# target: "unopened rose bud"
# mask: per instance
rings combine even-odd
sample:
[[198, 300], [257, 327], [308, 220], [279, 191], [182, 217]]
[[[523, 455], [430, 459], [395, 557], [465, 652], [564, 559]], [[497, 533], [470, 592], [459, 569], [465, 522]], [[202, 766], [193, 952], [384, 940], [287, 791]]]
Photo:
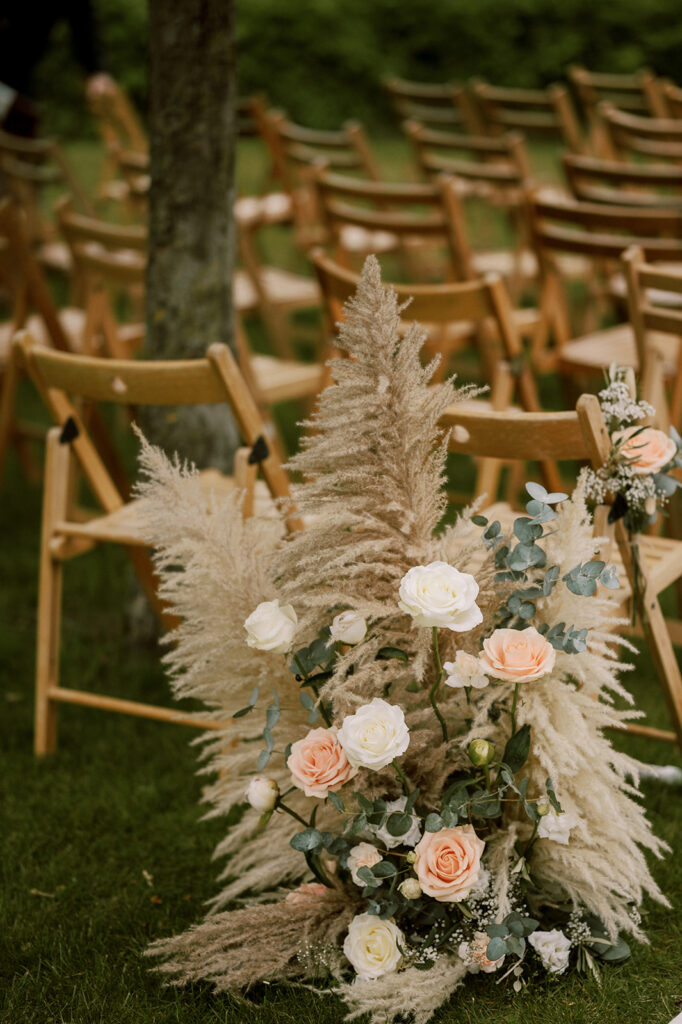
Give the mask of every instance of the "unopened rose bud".
[[246, 792], [246, 798], [252, 808], [262, 814], [274, 810], [279, 796], [279, 787], [277, 782], [272, 778], [260, 776], [256, 776], [251, 779]]
[[406, 860], [408, 864], [413, 864], [416, 862], [417, 856], [416, 852], [414, 850], [410, 850], [406, 855]]
[[490, 742], [484, 739], [474, 739], [470, 744], [468, 748], [468, 755], [471, 761], [475, 766], [480, 767], [488, 765], [493, 761], [495, 753], [494, 745]]
[[418, 880], [416, 878], [408, 877], [398, 887], [399, 891], [404, 898], [408, 900], [414, 900], [419, 898], [422, 894], [422, 890]]
[[361, 642], [365, 637], [367, 630], [367, 625], [363, 616], [352, 610], [348, 610], [339, 614], [334, 618], [330, 628], [331, 639], [347, 645], [355, 645]]
[[537, 810], [540, 816], [543, 817], [549, 814], [550, 810], [550, 805], [548, 801], [544, 801], [537, 804]]

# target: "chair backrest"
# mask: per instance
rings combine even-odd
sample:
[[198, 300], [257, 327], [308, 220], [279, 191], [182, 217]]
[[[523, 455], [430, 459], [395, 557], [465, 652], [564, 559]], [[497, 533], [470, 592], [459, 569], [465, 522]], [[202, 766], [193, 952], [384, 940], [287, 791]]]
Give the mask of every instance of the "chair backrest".
[[510, 130], [521, 131], [526, 136], [560, 141], [572, 152], [581, 152], [584, 148], [578, 123], [569, 95], [565, 87], [559, 84], [553, 84], [542, 90], [511, 88], [493, 86], [482, 80], [474, 80], [471, 87], [481, 112], [483, 125], [488, 134], [501, 134]]
[[352, 226], [371, 232], [385, 232], [395, 236], [401, 246], [417, 240], [421, 243], [427, 241], [445, 247], [446, 275], [449, 280], [469, 280], [475, 277], [462, 208], [454, 182], [445, 175], [430, 184], [368, 182], [319, 169], [315, 179], [320, 209], [339, 258], [347, 257], [343, 247], [343, 229]]
[[682, 160], [682, 120], [671, 118], [660, 118], [639, 116], [619, 110], [611, 104], [604, 102], [599, 104], [597, 114], [612, 155], [616, 157], [625, 157], [632, 153], [655, 159], [671, 160], [678, 163]]
[[659, 90], [663, 99], [664, 108], [664, 112], [662, 116], [669, 118], [682, 118], [682, 88], [671, 80], [660, 80]]
[[673, 382], [670, 403], [665, 393], [664, 382], [664, 354], [658, 345], [649, 345], [649, 332], [669, 334], [682, 341], [682, 269], [662, 268], [647, 262], [641, 246], [631, 246], [625, 253], [622, 260], [627, 289], [628, 314], [633, 329], [641, 366], [642, 395], [656, 408], [659, 425], [664, 428], [672, 422], [679, 431], [682, 425], [682, 342], [679, 347], [676, 374]]
[[605, 101], [609, 102], [622, 111], [653, 116], [664, 116], [662, 103], [655, 74], [649, 68], [642, 68], [636, 72], [629, 74], [595, 73], [579, 65], [572, 65], [568, 70], [568, 77], [573, 87], [580, 111], [588, 123], [593, 118], [600, 102]]
[[404, 133], [413, 146], [417, 163], [424, 177], [431, 180], [443, 173], [455, 175], [463, 183], [470, 182], [472, 192], [482, 194], [488, 193], [501, 197], [510, 190], [518, 190], [528, 184], [531, 174], [525, 142], [521, 134], [512, 131], [496, 137], [466, 134], [430, 128], [414, 119], [403, 123]]
[[416, 82], [396, 77], [384, 79], [384, 86], [394, 109], [400, 121], [413, 119], [430, 127], [474, 133], [480, 128], [477, 113], [465, 86], [449, 82], [441, 83], [430, 83]]
[[25, 211], [8, 198], [0, 200], [0, 240], [2, 251], [0, 266], [2, 277], [11, 302], [11, 322], [14, 331], [24, 327], [29, 316], [34, 312], [40, 316], [44, 324], [50, 344], [57, 350], [69, 351], [71, 347], [69, 339], [60, 322], [55, 304], [41, 268], [35, 257], [30, 242]]
[[[14, 344], [31, 377], [57, 424], [64, 427], [70, 419], [70, 445], [88, 482], [105, 511], [113, 511], [125, 504], [123, 498], [90, 436], [79, 413], [76, 400], [131, 405], [174, 406], [227, 403], [235, 417], [244, 441], [250, 446], [265, 444], [266, 453], [260, 464], [273, 497], [287, 499], [290, 494], [288, 478], [275, 452], [267, 448], [265, 427], [255, 402], [229, 349], [221, 344], [211, 345], [204, 359], [164, 361], [116, 360], [52, 352], [37, 345], [27, 332], [16, 335]], [[294, 529], [296, 520], [291, 514], [289, 526]]]
[[622, 205], [649, 206], [672, 208], [682, 207], [682, 168], [670, 164], [617, 161], [566, 153], [561, 156], [569, 187], [576, 199], [588, 202]]
[[147, 134], [133, 105], [126, 93], [118, 84], [113, 83], [105, 90], [95, 94], [89, 93], [88, 98], [90, 109], [96, 120], [100, 132], [107, 149], [132, 149], [143, 153], [148, 150]]
[[[289, 190], [293, 191], [301, 185], [301, 172], [318, 164], [323, 164], [333, 169], [356, 172], [362, 177], [372, 180], [379, 180], [378, 170], [362, 125], [354, 121], [347, 122], [342, 128], [333, 131], [313, 129], [291, 122], [281, 111], [267, 111], [266, 119], [274, 149], [273, 156], [278, 174]], [[304, 184], [308, 184], [311, 177], [304, 175]]]

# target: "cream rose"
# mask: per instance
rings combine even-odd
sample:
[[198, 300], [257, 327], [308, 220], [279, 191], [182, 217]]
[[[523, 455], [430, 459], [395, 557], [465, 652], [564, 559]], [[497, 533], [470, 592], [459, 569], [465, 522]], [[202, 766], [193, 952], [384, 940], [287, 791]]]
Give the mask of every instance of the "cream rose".
[[418, 899], [422, 894], [422, 889], [417, 879], [412, 877], [408, 877], [398, 886], [398, 890], [405, 899], [410, 900]]
[[621, 442], [619, 452], [627, 461], [629, 466], [636, 475], [645, 475], [657, 473], [673, 459], [677, 452], [676, 442], [662, 431], [651, 427], [642, 427], [633, 426], [623, 430], [615, 432], [612, 436], [613, 443]]
[[290, 605], [279, 606], [279, 599], [271, 601], [261, 602], [245, 621], [244, 626], [247, 632], [247, 643], [250, 647], [274, 653], [283, 654], [290, 650], [298, 620], [294, 608]]
[[441, 627], [460, 632], [472, 629], [482, 621], [482, 613], [476, 604], [479, 588], [473, 576], [462, 572], [445, 562], [437, 561], [425, 566], [415, 566], [408, 571], [401, 581], [399, 591], [399, 607], [412, 616], [415, 625], [426, 627]]
[[548, 673], [554, 668], [556, 653], [551, 644], [533, 627], [528, 627], [522, 631], [506, 628], [496, 629], [492, 636], [483, 641], [483, 651], [480, 657], [482, 668], [490, 675], [498, 679], [514, 682], [535, 680]]
[[544, 967], [551, 973], [562, 974], [568, 966], [571, 945], [570, 941], [558, 928], [550, 931], [535, 931], [528, 936], [528, 941], [540, 958]]
[[476, 689], [481, 689], [487, 687], [489, 681], [484, 671], [479, 658], [458, 649], [454, 662], [446, 662], [442, 665], [447, 677], [443, 681], [447, 686], [455, 688], [466, 687], [472, 687]]
[[505, 955], [492, 962], [487, 956], [487, 947], [490, 941], [488, 935], [484, 932], [476, 932], [472, 941], [461, 943], [458, 949], [458, 955], [469, 968], [469, 973], [477, 973], [481, 971], [485, 973], [491, 973], [495, 971], [504, 963]]
[[466, 825], [443, 829], [435, 833], [426, 832], [414, 850], [417, 855], [414, 867], [424, 893], [441, 902], [453, 903], [462, 901], [477, 885], [481, 868], [481, 857], [486, 844], [476, 835], [472, 826]]
[[277, 781], [269, 777], [255, 776], [250, 781], [246, 793], [246, 798], [252, 808], [261, 813], [265, 813], [274, 809], [276, 805], [279, 794], [279, 787]]
[[367, 842], [363, 842], [351, 848], [348, 857], [347, 866], [350, 871], [353, 882], [362, 888], [366, 884], [358, 874], [358, 870], [363, 867], [370, 868], [379, 863], [383, 858], [375, 846]]
[[306, 796], [322, 798], [342, 787], [355, 773], [337, 736], [337, 730], [333, 727], [312, 729], [303, 739], [293, 743], [287, 763], [294, 785], [303, 790]]
[[578, 824], [578, 820], [576, 816], [569, 812], [565, 812], [558, 814], [554, 809], [550, 809], [547, 814], [543, 816], [539, 822], [537, 836], [541, 839], [547, 839], [563, 845], [568, 845], [571, 830]]
[[355, 916], [350, 924], [343, 946], [344, 953], [361, 980], [370, 981], [396, 970], [400, 963], [402, 957], [399, 946], [405, 941], [401, 930], [390, 919], [382, 920], [378, 916], [365, 913]]
[[367, 629], [367, 625], [363, 616], [352, 610], [347, 610], [336, 615], [333, 620], [330, 629], [331, 639], [348, 645], [355, 645], [359, 643], [364, 639]]
[[338, 733], [338, 739], [342, 746], [350, 763], [354, 768], [363, 767], [377, 771], [389, 764], [397, 757], [404, 753], [409, 744], [409, 732], [402, 709], [396, 705], [392, 705], [380, 698], [375, 698], [368, 704], [363, 706], [354, 714], [345, 718]]

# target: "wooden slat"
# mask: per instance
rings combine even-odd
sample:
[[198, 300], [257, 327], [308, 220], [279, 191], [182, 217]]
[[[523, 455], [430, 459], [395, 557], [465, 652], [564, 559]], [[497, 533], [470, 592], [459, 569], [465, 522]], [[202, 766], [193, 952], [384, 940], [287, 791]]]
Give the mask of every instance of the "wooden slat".
[[461, 409], [456, 404], [447, 409], [439, 424], [447, 428], [453, 428], [449, 444], [450, 450], [458, 453], [514, 460], [585, 460], [589, 455], [576, 412], [544, 413], [470, 411]]
[[170, 709], [134, 701], [60, 687], [52, 687], [47, 691], [50, 700], [79, 705], [170, 723], [211, 730], [220, 730], [226, 728], [228, 722], [202, 719]]

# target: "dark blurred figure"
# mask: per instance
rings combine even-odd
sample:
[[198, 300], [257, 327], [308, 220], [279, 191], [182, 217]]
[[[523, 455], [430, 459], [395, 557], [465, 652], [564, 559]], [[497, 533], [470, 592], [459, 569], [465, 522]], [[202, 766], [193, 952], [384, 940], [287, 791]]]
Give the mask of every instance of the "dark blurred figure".
[[57, 22], [66, 20], [69, 26], [74, 57], [84, 72], [86, 94], [91, 95], [109, 91], [113, 81], [101, 68], [91, 4], [88, 0], [40, 0], [39, 4], [26, 0], [10, 0], [2, 4], [3, 9], [0, 15], [0, 124], [4, 130], [18, 135], [35, 136], [38, 120], [38, 108], [32, 97], [33, 73], [47, 49], [52, 29]]

